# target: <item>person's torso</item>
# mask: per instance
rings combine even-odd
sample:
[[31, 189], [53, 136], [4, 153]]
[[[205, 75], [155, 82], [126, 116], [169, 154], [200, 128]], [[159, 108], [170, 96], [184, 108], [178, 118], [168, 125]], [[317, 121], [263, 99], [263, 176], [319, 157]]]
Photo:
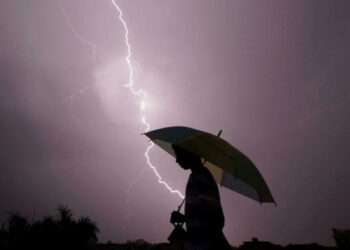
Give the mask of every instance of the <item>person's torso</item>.
[[221, 205], [219, 191], [216, 182], [207, 168], [203, 167], [200, 171], [192, 172], [189, 178], [186, 189], [186, 201], [185, 208], [186, 226], [189, 238], [189, 242], [198, 246], [202, 245], [204, 249], [209, 246], [222, 239], [223, 235], [222, 230], [224, 226], [224, 217]]

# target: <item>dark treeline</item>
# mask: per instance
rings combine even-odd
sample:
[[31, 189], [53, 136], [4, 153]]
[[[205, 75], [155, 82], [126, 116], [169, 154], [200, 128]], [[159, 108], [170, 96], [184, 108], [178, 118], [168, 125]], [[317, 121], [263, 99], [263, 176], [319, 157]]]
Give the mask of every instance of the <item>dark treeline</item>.
[[[99, 232], [97, 225], [88, 217], [81, 217], [75, 221], [72, 211], [69, 208], [61, 206], [56, 209], [56, 216], [47, 216], [39, 220], [33, 220], [29, 221], [28, 218], [18, 213], [9, 213], [0, 230], [0, 250], [16, 250], [35, 249], [39, 250], [44, 249], [56, 250], [60, 249], [91, 250], [170, 250], [181, 249], [186, 250], [185, 241], [177, 241], [166, 243], [151, 244], [143, 240], [129, 241], [123, 244], [118, 244], [110, 242], [104, 243], [98, 243], [97, 233]], [[231, 248], [237, 250], [257, 250], [261, 249], [268, 250], [305, 250], [303, 249], [313, 250], [350, 249], [350, 230], [339, 230], [333, 229], [333, 236], [339, 248], [333, 247], [324, 247], [314, 243], [311, 244], [297, 245], [290, 244], [284, 247], [254, 238], [249, 242], [245, 242], [240, 246]]]
[[51, 249], [55, 250], [62, 249], [96, 249], [97, 237], [99, 230], [94, 222], [88, 217], [82, 217], [76, 220], [73, 217], [72, 211], [68, 208], [63, 206], [59, 206], [55, 217], [47, 216], [40, 220], [29, 222], [27, 217], [20, 215], [18, 212], [9, 214], [0, 231], [0, 249], [8, 250], [27, 249]]

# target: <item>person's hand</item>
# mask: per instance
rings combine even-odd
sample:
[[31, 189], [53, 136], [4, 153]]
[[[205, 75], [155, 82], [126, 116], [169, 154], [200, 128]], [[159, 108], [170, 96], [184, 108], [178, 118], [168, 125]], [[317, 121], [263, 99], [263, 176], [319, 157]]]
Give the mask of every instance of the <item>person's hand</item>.
[[171, 217], [170, 222], [175, 225], [178, 224], [183, 224], [185, 221], [185, 216], [179, 212], [178, 211], [174, 211], [171, 213]]

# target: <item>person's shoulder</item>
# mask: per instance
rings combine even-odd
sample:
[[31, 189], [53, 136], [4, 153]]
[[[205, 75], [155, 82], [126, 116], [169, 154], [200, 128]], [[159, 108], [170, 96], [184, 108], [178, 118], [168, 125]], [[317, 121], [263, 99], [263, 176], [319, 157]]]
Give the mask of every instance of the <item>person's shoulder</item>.
[[207, 167], [203, 166], [202, 171], [206, 174], [212, 175], [211, 174], [211, 173]]
[[200, 174], [209, 178], [212, 178], [212, 175], [208, 168], [203, 166], [203, 168], [201, 168]]
[[196, 181], [203, 182], [213, 182], [213, 177], [211, 173], [207, 168], [203, 166], [203, 168], [199, 169], [195, 172], [193, 172], [193, 176]]

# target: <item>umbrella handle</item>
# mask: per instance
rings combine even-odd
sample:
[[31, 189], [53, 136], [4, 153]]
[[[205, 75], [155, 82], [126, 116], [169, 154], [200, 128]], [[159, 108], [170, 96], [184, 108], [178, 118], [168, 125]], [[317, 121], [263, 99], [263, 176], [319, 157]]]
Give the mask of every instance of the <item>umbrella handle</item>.
[[177, 212], [181, 212], [180, 211], [185, 201], [185, 198], [184, 198], [180, 205], [179, 204]]
[[[177, 212], [179, 212], [181, 209], [185, 201], [185, 198], [184, 198], [180, 205], [179, 204]], [[220, 137], [221, 133], [222, 133], [222, 129], [218, 132], [217, 137]], [[205, 164], [207, 160], [204, 160], [202, 164], [204, 165]]]

